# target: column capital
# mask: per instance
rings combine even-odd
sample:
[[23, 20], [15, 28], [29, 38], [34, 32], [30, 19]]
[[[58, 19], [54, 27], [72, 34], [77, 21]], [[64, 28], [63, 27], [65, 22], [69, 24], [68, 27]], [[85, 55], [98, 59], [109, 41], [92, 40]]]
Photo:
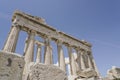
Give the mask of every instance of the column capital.
[[19, 30], [21, 30], [21, 26], [20, 26], [16, 24], [12, 24], [11, 28], [15, 27]]
[[34, 40], [35, 35], [35, 31], [31, 30], [27, 30], [29, 31], [27, 32], [29, 36], [28, 37], [28, 41], [30, 39]]
[[80, 50], [82, 53], [86, 51], [84, 49], [80, 49]]
[[56, 41], [57, 45], [63, 45], [63, 42], [60, 40], [58, 40]]
[[63, 44], [63, 41], [58, 39], [56, 41], [57, 45], [59, 43]]
[[76, 47], [75, 49], [77, 52], [81, 50], [81, 48], [80, 47]]
[[45, 44], [44, 43], [37, 40], [35, 40], [35, 44], [38, 46], [44, 46]]
[[35, 36], [36, 32], [37, 31], [31, 30], [30, 29], [30, 34]]
[[45, 37], [44, 44], [47, 45], [45, 46], [50, 45], [51, 38], [50, 37], [47, 37], [46, 39]]
[[41, 62], [41, 45], [38, 44], [37, 47], [37, 53], [36, 58], [36, 62], [39, 63]]
[[30, 30], [28, 29], [27, 31], [28, 35], [34, 35], [35, 37], [36, 31], [32, 30]]
[[93, 53], [91, 51], [87, 51], [87, 54], [90, 55]]
[[17, 22], [20, 20], [17, 18], [12, 21], [12, 26], [18, 26]]
[[48, 35], [44, 35], [43, 38], [45, 41], [46, 39], [51, 40], [52, 38], [52, 37]]
[[73, 48], [72, 45], [67, 45], [67, 48]]
[[43, 39], [51, 41], [51, 37], [49, 36], [45, 36], [45, 38]]

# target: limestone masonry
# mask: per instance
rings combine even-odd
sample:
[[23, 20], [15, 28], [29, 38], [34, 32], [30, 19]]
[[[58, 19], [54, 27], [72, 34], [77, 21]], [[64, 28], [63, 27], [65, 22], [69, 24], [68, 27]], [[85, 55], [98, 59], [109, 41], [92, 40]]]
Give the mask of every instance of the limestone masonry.
[[[102, 80], [94, 60], [91, 49], [91, 44], [83, 40], [79, 40], [71, 36], [57, 30], [46, 24], [45, 20], [41, 18], [24, 13], [19, 11], [15, 11], [12, 20], [12, 26], [5, 44], [2, 51], [0, 51], [0, 80]], [[20, 31], [22, 31], [27, 32], [28, 36], [25, 41], [24, 54], [21, 56], [16, 54], [15, 52], [17, 41], [18, 40]], [[53, 61], [53, 50], [54, 50], [51, 44], [51, 40], [55, 42], [57, 46], [58, 58], [56, 58], [58, 63], [56, 66]], [[113, 73], [118, 70], [117, 68], [116, 68], [109, 71], [108, 74], [112, 79], [113, 77]], [[34, 45], [37, 45], [37, 52], [36, 57], [34, 55]], [[36, 35], [37, 36], [43, 39], [45, 41], [40, 41], [35, 39]], [[68, 52], [69, 53], [64, 53], [63, 45], [67, 48]], [[70, 56], [67, 58], [65, 58], [64, 55], [67, 54]], [[44, 55], [42, 52], [43, 49], [40, 47], [43, 47], [44, 45]], [[117, 77], [119, 77], [120, 75], [116, 74], [114, 75]], [[77, 51], [75, 52], [77, 53], [73, 53], [73, 50]], [[37, 58], [35, 60], [34, 62], [34, 58]], [[42, 59], [44, 60], [42, 63]], [[120, 68], [119, 70], [119, 74], [120, 72]]]

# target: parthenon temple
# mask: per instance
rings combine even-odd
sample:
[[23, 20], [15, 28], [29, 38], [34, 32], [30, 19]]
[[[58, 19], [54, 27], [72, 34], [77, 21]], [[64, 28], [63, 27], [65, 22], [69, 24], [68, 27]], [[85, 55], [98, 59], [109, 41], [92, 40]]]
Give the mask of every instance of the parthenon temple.
[[[79, 40], [69, 35], [55, 29], [48, 25], [47, 24], [44, 19], [24, 13], [20, 11], [15, 11], [13, 15], [12, 22], [12, 26], [6, 41], [3, 48], [0, 52], [0, 80], [100, 80], [100, 75], [93, 57], [91, 47], [92, 47], [91, 44], [83, 40]], [[23, 31], [27, 33], [28, 34], [26, 38], [24, 47], [24, 51], [23, 55], [18, 54], [15, 52], [18, 41], [20, 31]], [[57, 46], [57, 57], [53, 57], [54, 53], [53, 52], [54, 49], [52, 45], [51, 46], [51, 41], [54, 41]], [[34, 38], [37, 36], [43, 39], [45, 41], [41, 41]], [[68, 52], [69, 53], [64, 53], [64, 47], [62, 46], [65, 46]], [[36, 53], [34, 53], [35, 48], [34, 45], [37, 45]], [[65, 57], [65, 54], [68, 54], [68, 57]], [[57, 64], [54, 63], [54, 60], [56, 60]], [[44, 46], [44, 49], [40, 48]], [[77, 53], [73, 53], [73, 49], [75, 52]], [[44, 50], [44, 53], [42, 53], [43, 51], [41, 50]], [[33, 55], [36, 54], [36, 56]]]

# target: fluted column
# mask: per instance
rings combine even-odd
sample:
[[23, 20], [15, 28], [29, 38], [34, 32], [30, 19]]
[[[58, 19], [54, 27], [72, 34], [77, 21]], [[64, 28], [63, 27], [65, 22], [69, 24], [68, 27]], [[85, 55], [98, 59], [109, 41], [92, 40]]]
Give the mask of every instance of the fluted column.
[[93, 65], [91, 60], [92, 60], [89, 53], [87, 51], [88, 55], [87, 53], [88, 58], [88, 62], [89, 68], [92, 68], [93, 70]]
[[25, 60], [27, 62], [32, 62], [33, 60], [34, 47], [34, 40], [35, 34], [32, 30], [29, 35], [28, 41], [29, 40], [28, 46], [26, 51]]
[[58, 53], [58, 58], [59, 66], [62, 70], [66, 72], [66, 68], [64, 55], [62, 45], [62, 43], [60, 42], [57, 43]]
[[41, 61], [41, 45], [39, 44], [37, 44], [37, 54], [36, 59], [36, 63], [40, 63]]
[[50, 47], [50, 63], [53, 64], [54, 63], [53, 60], [53, 50], [51, 44]]
[[72, 47], [70, 46], [66, 47], [68, 48], [68, 52], [69, 58], [70, 70], [72, 76], [73, 73], [71, 61], [72, 55]]
[[102, 77], [101, 76], [99, 72], [94, 59], [92, 55], [92, 53], [89, 54], [89, 55], [92, 60], [93, 65], [95, 70], [97, 73], [98, 77]]
[[81, 69], [84, 69], [82, 70], [86, 69], [85, 60], [84, 55], [85, 51], [82, 50], [81, 53]]
[[28, 46], [28, 38], [26, 38], [25, 43], [24, 49], [24, 53], [23, 55], [24, 57]]
[[76, 49], [77, 55], [77, 61], [76, 59], [78, 66], [79, 70], [81, 70], [81, 61], [80, 63], [81, 59], [81, 53], [79, 52], [82, 52], [78, 49]]
[[88, 64], [89, 59], [88, 61], [88, 55], [86, 50], [85, 49], [84, 53], [83, 57], [84, 55], [84, 60], [86, 68], [89, 68], [89, 62]]
[[34, 41], [35, 33], [36, 32], [32, 31], [29, 33], [28, 42], [29, 40], [28, 44], [25, 55], [25, 66], [23, 74], [26, 75], [26, 73], [29, 71], [27, 71], [29, 63], [32, 62], [33, 62], [34, 54]]
[[16, 25], [13, 25], [10, 32], [5, 44], [3, 48], [4, 51], [13, 52], [15, 52], [17, 42], [20, 30], [20, 27]]
[[77, 67], [75, 60], [74, 54], [71, 54], [71, 63], [72, 71], [72, 75], [76, 75]]
[[53, 64], [53, 60], [52, 51], [52, 46], [50, 44], [50, 38], [46, 38], [45, 41], [45, 48], [44, 61], [45, 64]]

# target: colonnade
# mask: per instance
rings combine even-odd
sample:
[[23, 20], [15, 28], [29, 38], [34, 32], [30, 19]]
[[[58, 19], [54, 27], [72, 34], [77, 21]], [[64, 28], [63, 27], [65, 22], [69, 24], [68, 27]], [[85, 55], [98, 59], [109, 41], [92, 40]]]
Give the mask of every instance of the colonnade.
[[[17, 22], [18, 22], [17, 19], [14, 19], [11, 29], [5, 44], [3, 48], [3, 51], [7, 51], [10, 52], [15, 53], [15, 49], [17, 44], [17, 41], [19, 36], [19, 32], [22, 30], [27, 32], [28, 33], [28, 37], [26, 38], [24, 50], [25, 62], [25, 66], [23, 75], [24, 74], [25, 74], [29, 71], [27, 71], [29, 63], [33, 62], [34, 60], [34, 46], [36, 43], [37, 47], [37, 52], [36, 59], [36, 63], [42, 63], [42, 50], [41, 52], [42, 48], [40, 47], [44, 46], [44, 56], [43, 54], [44, 61], [43, 63], [47, 65], [55, 64], [53, 62], [53, 54], [54, 56], [53, 51], [54, 50], [51, 45], [52, 44], [50, 44], [53, 39], [51, 36], [47, 35], [46, 36], [44, 32], [43, 35], [41, 31], [41, 33], [36, 30], [35, 30], [31, 28], [30, 29], [28, 24], [27, 27], [24, 28], [24, 25], [18, 25]], [[96, 68], [95, 62], [92, 55], [91, 50], [85, 49], [80, 45], [79, 47], [77, 46], [72, 46], [71, 43], [67, 43], [67, 46], [66, 43], [67, 42], [62, 41], [58, 36], [58, 39], [56, 39], [54, 40], [56, 44], [57, 44], [58, 60], [58, 65], [60, 68], [62, 70], [66, 72], [67, 71], [66, 69], [65, 56], [63, 56], [67, 53], [64, 53], [63, 45], [64, 45], [67, 47], [69, 58], [69, 64], [68, 62], [70, 69], [70, 75], [77, 75], [77, 71], [78, 72], [82, 71], [88, 68], [94, 69], [98, 74], [97, 66]], [[44, 39], [44, 42], [41, 42], [35, 39], [36, 35], [41, 35], [43, 36], [38, 36]], [[77, 56], [76, 59], [73, 53], [73, 48], [76, 52]], [[86, 43], [79, 43], [82, 44], [83, 46], [87, 46]], [[75, 40], [79, 42], [83, 42], [81, 41], [79, 41], [75, 39]], [[74, 43], [73, 41], [72, 45]], [[73, 40], [74, 40], [74, 39], [70, 39]], [[20, 24], [22, 24], [21, 22]], [[52, 30], [54, 30], [53, 28]], [[56, 35], [55, 33], [54, 35]], [[67, 37], [66, 39], [68, 39]]]
[[[53, 55], [52, 51], [53, 51], [52, 47], [50, 43], [51, 40], [49, 36], [45, 39], [44, 39], [45, 41], [44, 42], [40, 42], [36, 40], [35, 39], [36, 32], [32, 30], [31, 30], [29, 31], [28, 32], [28, 37], [25, 42], [26, 42], [25, 45], [24, 53], [26, 65], [25, 66], [27, 70], [28, 66], [27, 65], [31, 62], [33, 62], [34, 54], [34, 46], [36, 43], [37, 47], [37, 52], [36, 61], [37, 63], [41, 63], [41, 58], [42, 58], [41, 51], [41, 49], [42, 51], [41, 46], [44, 46], [45, 47], [44, 51], [45, 49], [44, 58], [44, 64], [50, 65], [48, 64], [53, 64]], [[70, 67], [71, 75], [76, 75], [77, 73], [77, 71], [81, 71], [88, 68], [96, 69], [96, 67], [90, 51], [87, 51], [83, 49], [79, 48], [73, 48], [73, 47], [69, 45], [67, 46], [69, 57], [69, 63]], [[23, 30], [19, 27], [21, 26], [17, 26], [13, 25], [10, 32], [7, 40], [3, 49], [5, 51], [13, 52], [14, 54], [16, 46], [20, 30]], [[62, 46], [64, 45], [62, 41], [57, 40], [56, 43], [57, 43], [58, 57], [58, 61], [60, 69], [63, 69], [61, 70], [66, 71], [65, 57], [64, 54], [63, 48]], [[74, 49], [75, 49], [77, 54], [77, 58], [75, 60], [75, 58], [72, 51]]]

